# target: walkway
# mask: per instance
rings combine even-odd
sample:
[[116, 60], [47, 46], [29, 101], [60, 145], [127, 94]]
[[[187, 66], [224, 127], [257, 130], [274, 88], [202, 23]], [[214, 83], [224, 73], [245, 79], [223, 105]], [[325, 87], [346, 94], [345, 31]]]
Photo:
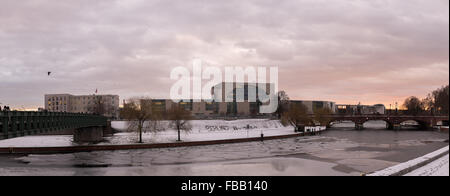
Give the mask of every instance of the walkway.
[[407, 174], [404, 176], [449, 176], [449, 156], [447, 153], [447, 155], [422, 167]]

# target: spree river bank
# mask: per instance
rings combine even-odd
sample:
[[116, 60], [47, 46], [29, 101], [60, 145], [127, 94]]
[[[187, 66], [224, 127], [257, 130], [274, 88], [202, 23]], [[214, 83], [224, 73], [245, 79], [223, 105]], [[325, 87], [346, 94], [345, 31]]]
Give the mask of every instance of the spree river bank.
[[369, 126], [363, 131], [354, 131], [352, 127], [340, 125], [325, 132], [319, 136], [312, 136], [257, 142], [174, 148], [92, 152], [62, 154], [13, 156], [0, 156], [0, 175], [137, 175], [168, 176], [177, 175], [181, 176], [200, 175], [230, 176], [237, 175], [263, 176], [272, 175], [328, 175], [359, 175], [376, 171], [419, 157], [448, 145], [448, 133], [414, 130], [391, 131], [383, 130], [381, 124], [377, 127]]

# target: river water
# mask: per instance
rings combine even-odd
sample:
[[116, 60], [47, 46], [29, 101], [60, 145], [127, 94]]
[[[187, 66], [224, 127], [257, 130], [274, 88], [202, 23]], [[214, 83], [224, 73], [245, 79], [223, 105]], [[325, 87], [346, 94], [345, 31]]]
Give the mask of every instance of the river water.
[[340, 124], [319, 136], [314, 136], [257, 142], [191, 147], [156, 149], [112, 151], [64, 154], [16, 156], [0, 156], [0, 175], [123, 175], [180, 176], [201, 175], [228, 176], [241, 175], [245, 176], [308, 175], [339, 175], [360, 175], [378, 170], [419, 157], [448, 145], [449, 134], [432, 131], [407, 130], [395, 131], [384, 130], [385, 124], [381, 122], [373, 122], [366, 125], [366, 129], [362, 131], [355, 131], [352, 124]]

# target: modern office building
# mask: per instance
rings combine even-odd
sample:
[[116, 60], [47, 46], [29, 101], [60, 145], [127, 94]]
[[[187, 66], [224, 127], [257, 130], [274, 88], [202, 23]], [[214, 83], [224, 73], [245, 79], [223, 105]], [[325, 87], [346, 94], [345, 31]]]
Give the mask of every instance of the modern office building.
[[[163, 114], [169, 111], [174, 104], [179, 104], [192, 113], [195, 117], [200, 118], [235, 117], [239, 118], [258, 117], [268, 117], [275, 116], [275, 114], [264, 114], [260, 112], [260, 106], [268, 104], [269, 97], [269, 93], [271, 90], [275, 91], [273, 84], [265, 84], [261, 85], [245, 83], [221, 83], [214, 86], [211, 90], [211, 100], [199, 100], [201, 101], [191, 100], [175, 101], [167, 99], [156, 99], [152, 100], [154, 109]], [[329, 108], [334, 114], [336, 111], [336, 105], [334, 102], [324, 101], [307, 101], [295, 100], [289, 102], [297, 104], [304, 104], [312, 115], [316, 109]], [[262, 103], [260, 100], [267, 101]]]
[[[263, 114], [259, 112], [259, 106], [261, 105], [256, 102], [214, 102], [186, 100], [182, 101], [175, 101], [163, 99], [158, 99], [153, 101], [152, 99], [154, 109], [162, 114], [167, 113], [174, 104], [178, 104], [184, 107], [187, 111], [191, 111], [192, 115], [198, 118], [206, 118], [229, 117], [237, 117], [241, 118], [256, 117], [268, 117], [275, 116], [275, 114]], [[326, 108], [330, 109], [333, 114], [337, 111], [335, 102], [325, 101], [309, 101], [293, 100], [289, 102], [292, 104], [303, 104], [308, 108], [308, 112], [312, 114], [318, 109]]]
[[93, 108], [100, 104], [102, 105], [103, 115], [110, 118], [119, 118], [119, 95], [81, 95], [77, 96], [69, 94], [46, 94], [45, 97], [45, 111], [58, 112], [83, 113], [94, 113]]
[[270, 92], [273, 92], [272, 96], [276, 96], [276, 92], [275, 85], [270, 83], [263, 83], [265, 84], [257, 83], [228, 83], [224, 82], [214, 86], [211, 91], [212, 93], [212, 99], [216, 102], [218, 109], [217, 114], [223, 116], [270, 116], [270, 114], [262, 114], [260, 111], [260, 106], [263, 105], [269, 104], [270, 96]]

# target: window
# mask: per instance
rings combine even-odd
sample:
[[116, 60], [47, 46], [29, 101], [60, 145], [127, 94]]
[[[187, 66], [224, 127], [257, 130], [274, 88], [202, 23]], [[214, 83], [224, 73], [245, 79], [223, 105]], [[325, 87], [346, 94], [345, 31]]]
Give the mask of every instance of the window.
[[324, 102], [316, 101], [314, 101], [313, 104], [313, 108], [316, 109], [320, 109], [324, 108]]
[[215, 111], [217, 107], [217, 104], [212, 102], [210, 103], [206, 103], [206, 110], [209, 111]]

